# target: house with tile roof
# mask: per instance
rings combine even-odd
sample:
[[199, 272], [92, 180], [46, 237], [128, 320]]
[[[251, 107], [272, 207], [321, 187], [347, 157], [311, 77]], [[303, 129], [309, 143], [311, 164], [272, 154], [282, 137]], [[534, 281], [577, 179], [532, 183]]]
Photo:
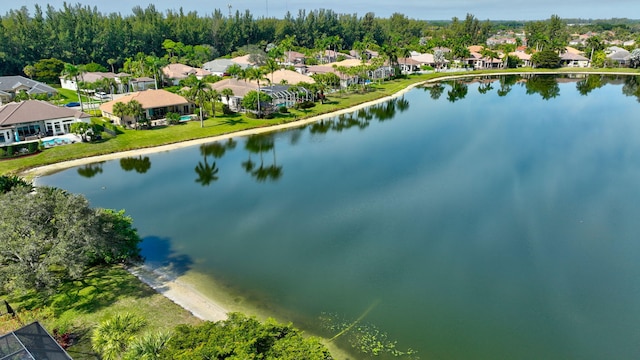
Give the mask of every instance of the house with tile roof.
[[174, 85], [178, 85], [181, 80], [183, 80], [192, 75], [196, 76], [196, 78], [201, 79], [207, 75], [211, 75], [211, 72], [204, 69], [192, 67], [187, 65], [181, 64], [170, 64], [162, 68], [162, 72], [164, 77], [165, 82]]
[[150, 90], [136, 92], [126, 95], [114, 100], [103, 103], [99, 108], [102, 112], [102, 116], [107, 118], [117, 125], [132, 126], [135, 124], [133, 117], [126, 115], [121, 118], [114, 113], [113, 108], [116, 103], [120, 102], [126, 104], [132, 100], [138, 101], [141, 105], [145, 113], [146, 118], [152, 120], [164, 118], [168, 112], [177, 113], [183, 115], [192, 114], [195, 106], [187, 99], [179, 95], [161, 89], [157, 90], [150, 89]]
[[90, 123], [90, 115], [78, 110], [66, 107], [59, 107], [45, 101], [37, 100], [28, 100], [20, 102], [13, 102], [0, 107], [0, 143], [7, 144], [23, 141], [37, 140], [41, 136], [55, 136], [70, 133], [71, 124], [78, 122]]
[[26, 78], [22, 76], [2, 76], [0, 79], [0, 105], [8, 103], [14, 99], [16, 95], [23, 91], [30, 96], [45, 95], [49, 97], [54, 96], [58, 92], [50, 86], [43, 83]]

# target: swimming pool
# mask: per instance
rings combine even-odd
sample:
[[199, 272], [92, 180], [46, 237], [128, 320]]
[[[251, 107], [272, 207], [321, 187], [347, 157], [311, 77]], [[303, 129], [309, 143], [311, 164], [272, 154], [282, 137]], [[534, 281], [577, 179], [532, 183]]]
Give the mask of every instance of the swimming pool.
[[67, 144], [71, 143], [71, 141], [65, 138], [50, 138], [52, 139], [42, 140], [42, 144], [46, 147], [51, 147], [56, 145], [60, 145]]
[[181, 122], [193, 120], [193, 117], [190, 115], [182, 115], [184, 116], [180, 116], [180, 120]]

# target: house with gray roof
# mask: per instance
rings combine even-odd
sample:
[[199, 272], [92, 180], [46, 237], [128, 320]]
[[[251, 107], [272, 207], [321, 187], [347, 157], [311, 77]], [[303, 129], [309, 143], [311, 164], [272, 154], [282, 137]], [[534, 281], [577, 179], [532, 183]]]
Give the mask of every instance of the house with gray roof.
[[631, 58], [631, 53], [625, 49], [620, 47], [612, 46], [605, 49], [605, 53], [607, 58], [616, 63], [620, 66], [629, 66]]
[[213, 75], [222, 76], [226, 75], [226, 71], [233, 65], [239, 65], [243, 69], [249, 68], [249, 65], [244, 63], [237, 63], [230, 59], [220, 58], [221, 59], [216, 59], [203, 64], [202, 69], [209, 71]]
[[55, 95], [57, 91], [49, 85], [20, 76], [2, 76], [0, 79], [0, 105], [11, 102], [15, 97], [18, 94], [22, 91], [31, 96], [39, 95], [43, 94], [50, 97]]
[[66, 107], [59, 107], [51, 104], [45, 101], [37, 100], [28, 100], [26, 101], [9, 103], [0, 107], [0, 144], [9, 144], [22, 141], [32, 141], [46, 135], [53, 136], [70, 133], [71, 124], [78, 122], [90, 123], [90, 115], [78, 110]]

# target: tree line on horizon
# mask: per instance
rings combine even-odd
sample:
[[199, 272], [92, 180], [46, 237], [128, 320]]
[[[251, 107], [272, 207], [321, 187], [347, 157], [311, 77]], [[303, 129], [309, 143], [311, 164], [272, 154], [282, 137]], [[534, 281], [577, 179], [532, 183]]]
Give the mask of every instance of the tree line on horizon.
[[[360, 17], [356, 14], [340, 14], [328, 9], [310, 10], [299, 10], [296, 16], [289, 13], [282, 19], [262, 17], [256, 19], [249, 10], [228, 13], [216, 8], [210, 15], [202, 16], [195, 11], [189, 12], [169, 10], [163, 13], [151, 4], [145, 8], [134, 6], [131, 15], [124, 16], [118, 13], [103, 14], [94, 7], [65, 3], [62, 8], [36, 6], [32, 14], [27, 7], [9, 11], [0, 18], [0, 75], [21, 75], [25, 67], [44, 59], [58, 59], [65, 63], [76, 64], [96, 63], [103, 65], [110, 64], [112, 69], [121, 68], [128, 58], [143, 54], [160, 57], [167, 54], [166, 41], [170, 40], [185, 47], [181, 50], [194, 53], [201, 62], [228, 55], [250, 45], [255, 45], [264, 49], [269, 43], [280, 43], [295, 34], [296, 47], [304, 49], [329, 48], [350, 50], [358, 43], [368, 42], [379, 47], [390, 45], [418, 50], [425, 50], [440, 46], [456, 48], [482, 44], [497, 30], [520, 29], [540, 22], [494, 21], [481, 21], [470, 13], [463, 19], [454, 18], [449, 21], [429, 21], [412, 19], [401, 13], [395, 13], [388, 18], [378, 18], [372, 11]], [[596, 31], [610, 29], [620, 32], [635, 33], [639, 30], [640, 24], [632, 21], [624, 22], [617, 20], [609, 22], [593, 22], [590, 28]], [[561, 21], [565, 33], [567, 21]]]

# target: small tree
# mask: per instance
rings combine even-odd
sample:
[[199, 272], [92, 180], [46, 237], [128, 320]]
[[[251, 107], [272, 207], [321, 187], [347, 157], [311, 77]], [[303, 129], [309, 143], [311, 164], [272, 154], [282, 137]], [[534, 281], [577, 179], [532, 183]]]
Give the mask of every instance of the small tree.
[[91, 125], [87, 123], [83, 122], [74, 122], [76, 123], [72, 123], [70, 128], [71, 132], [77, 135], [81, 136], [82, 142], [87, 142], [87, 137], [86, 139], [87, 133], [91, 129]]
[[535, 66], [539, 68], [556, 68], [560, 67], [560, 56], [556, 52], [549, 50], [543, 50], [532, 55], [531, 59]]
[[637, 48], [633, 50], [630, 55], [630, 66], [634, 68], [638, 68], [636, 67], [640, 66], [640, 48]]

